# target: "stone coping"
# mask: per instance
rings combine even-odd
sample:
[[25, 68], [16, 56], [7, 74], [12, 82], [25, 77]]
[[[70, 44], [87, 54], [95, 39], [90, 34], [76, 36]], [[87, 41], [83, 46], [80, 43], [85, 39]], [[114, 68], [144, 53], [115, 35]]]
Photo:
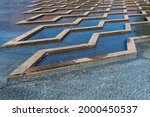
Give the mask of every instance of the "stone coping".
[[[78, 17], [76, 18], [80, 17], [81, 18], [82, 17], [84, 19], [88, 19], [103, 18], [101, 19], [106, 18], [107, 18], [106, 15], [106, 13], [109, 12], [109, 13], [107, 13], [112, 15], [123, 14], [127, 14], [127, 10], [123, 10], [123, 12], [110, 12], [109, 11], [110, 11], [110, 8], [109, 8], [105, 11], [87, 11], [84, 13], [82, 14], [84, 15], [64, 15], [58, 16], [50, 20], [41, 20], [33, 21], [41, 17], [45, 16], [49, 16], [50, 15], [51, 17], [51, 14], [41, 14], [31, 17], [27, 20], [24, 20], [17, 23], [19, 25], [32, 24], [43, 23], [50, 22], [48, 23], [53, 22], [55, 22], [62, 18], [71, 18]], [[104, 13], [104, 15], [103, 16], [93, 17], [86, 17], [91, 13]], [[73, 24], [75, 22], [74, 20]]]
[[[46, 55], [48, 50], [41, 50], [39, 51], [30, 58], [24, 63], [20, 66], [13, 72], [12, 72], [8, 78], [8, 81], [11, 80], [19, 79], [25, 77], [23, 76], [28, 76], [39, 73], [47, 72], [48, 70], [62, 68], [69, 66], [81, 64], [86, 63], [97, 61], [102, 62], [108, 62], [121, 59], [123, 58], [134, 57], [137, 55], [137, 49], [136, 51], [135, 41], [140, 41], [138, 40], [145, 41], [150, 41], [150, 35], [148, 36], [143, 36], [128, 38], [127, 41], [127, 50], [118, 52], [110, 53], [103, 55], [87, 58], [81, 58], [68, 61], [52, 64], [42, 66], [38, 67], [34, 67], [35, 64], [39, 61]], [[98, 35], [100, 34], [96, 33], [95, 36], [96, 36], [95, 38], [99, 37]], [[82, 47], [78, 45], [78, 48]], [[52, 53], [47, 53], [50, 54], [54, 54]], [[70, 49], [70, 47], [67, 48]], [[85, 46], [87, 45], [82, 45]], [[66, 49], [65, 47], [64, 49]], [[55, 51], [57, 51], [56, 49]]]
[[[47, 22], [52, 23], [53, 23], [62, 18], [67, 17], [87, 17], [89, 13], [94, 12], [89, 10], [89, 8], [87, 13], [86, 9], [81, 10], [79, 9], [77, 10], [70, 10], [66, 13], [62, 14], [52, 13], [44, 13], [43, 15], [43, 13], [36, 16], [32, 17], [27, 20], [24, 20], [17, 23], [18, 25], [31, 24], [44, 23], [49, 23]], [[129, 16], [137, 16], [144, 15], [147, 13], [144, 11], [142, 11], [142, 7], [140, 7], [139, 3], [135, 1], [136, 2], [132, 2], [135, 4], [130, 6], [137, 6], [138, 10], [138, 11], [142, 12], [139, 14], [129, 14]], [[33, 21], [43, 16], [47, 16], [45, 15], [57, 15], [55, 16], [60, 15], [62, 16], [59, 16], [53, 19], [49, 20], [43, 20]], [[113, 6], [110, 4], [108, 5], [107, 5], [106, 9], [107, 7], [107, 9], [103, 11], [97, 11], [101, 13], [103, 12], [106, 13], [106, 12], [110, 12], [111, 9], [113, 10], [113, 8], [111, 8]], [[75, 11], [85, 11], [85, 13], [81, 15], [71, 15], [69, 14]], [[117, 10], [121, 9], [126, 11], [127, 13], [127, 9], [126, 5], [123, 1], [123, 5], [125, 5], [125, 6], [119, 8], [115, 8], [115, 10]], [[137, 9], [129, 9], [128, 11], [137, 11]], [[35, 9], [31, 10], [27, 12], [33, 12], [37, 10]], [[40, 8], [36, 8], [38, 9], [42, 9], [45, 7], [38, 7]], [[92, 7], [91, 10], [95, 9], [97, 7]], [[53, 11], [52, 12], [56, 10], [58, 9], [53, 9]], [[79, 7], [81, 6], [76, 6]], [[125, 13], [124, 11], [123, 13]]]
[[[48, 12], [48, 13], [54, 12], [54, 11], [57, 11], [57, 10], [72, 10], [72, 9], [75, 10], [75, 9], [79, 9], [81, 6], [76, 6], [76, 7], [68, 7], [64, 5], [62, 7], [59, 7], [57, 8], [57, 7], [50, 7], [48, 6], [48, 7], [43, 6], [45, 7], [42, 6], [38, 8], [36, 8], [31, 10], [26, 11], [22, 13], [28, 14], [28, 13], [45, 13], [44, 11], [41, 10], [52, 10]], [[91, 8], [92, 8], [92, 7]], [[47, 13], [47, 12], [46, 12]]]
[[[92, 30], [104, 28], [103, 27], [105, 23], [119, 22], [124, 21], [124, 22], [129, 20], [128, 15], [124, 15], [124, 19], [120, 19], [108, 20], [104, 20], [99, 22], [98, 25], [98, 26], [83, 27], [77, 28], [73, 28], [69, 29], [69, 28], [64, 30], [55, 37], [53, 38], [42, 39], [30, 40], [26, 40], [26, 39], [39, 32], [46, 28], [62, 27], [67, 26], [71, 26], [70, 24], [68, 25], [69, 24], [63, 25], [42, 25], [35, 28], [21, 35], [14, 39], [13, 39], [10, 41], [2, 45], [1, 47], [11, 47], [18, 46], [27, 45], [31, 45], [45, 43], [51, 43], [55, 42], [60, 41], [66, 36], [67, 36], [68, 33], [72, 31], [77, 31]], [[80, 23], [82, 20], [83, 22], [83, 18], [77, 18], [79, 19], [75, 21], [72, 25], [76, 25]], [[86, 20], [89, 20], [89, 18], [86, 18]]]
[[24, 76], [25, 75], [29, 75], [33, 73], [31, 72], [38, 72], [49, 69], [53, 69], [61, 67], [65, 67], [67, 66], [79, 64], [81, 63], [92, 62], [96, 60], [100, 60], [101, 62], [106, 61], [116, 60], [117, 59], [128, 56], [135, 56], [137, 53], [134, 41], [143, 39], [150, 37], [150, 36], [144, 36], [134, 37], [127, 39], [127, 50], [125, 51], [116, 52], [107, 54], [106, 55], [98, 56], [91, 58], [83, 58], [70, 61], [59, 63], [44, 66], [45, 67], [34, 67], [34, 65], [35, 65], [46, 55], [61, 53], [68, 52], [76, 51], [86, 49], [95, 48], [97, 41], [101, 36], [114, 35], [131, 32], [131, 26], [129, 25], [138, 25], [150, 23], [150, 22], [138, 22], [130, 24], [131, 23], [126, 23], [125, 30], [112, 31], [108, 32], [93, 33], [92, 37], [91, 38], [87, 44], [83, 44], [68, 46], [60, 47], [56, 48], [39, 50], [39, 51], [32, 56], [15, 70], [11, 73], [8, 79], [9, 80], [16, 79]]
[[[41, 39], [31, 40], [25, 40], [28, 38], [37, 33], [46, 28], [52, 28], [64, 26], [71, 26], [70, 24], [68, 25], [69, 24], [63, 25], [42, 25], [35, 28], [27, 32], [12, 40], [2, 45], [1, 47], [12, 47], [26, 45], [32, 45], [36, 44], [49, 43], [53, 43], [55, 42], [62, 41], [63, 38], [69, 34], [69, 32], [73, 31], [77, 31], [94, 30], [103, 28], [104, 24], [107, 23], [118, 22], [123, 21], [127, 21], [129, 20], [128, 15], [124, 15], [124, 19], [110, 20], [104, 20], [99, 22], [98, 26], [85, 27], [75, 28], [69, 29], [69, 27], [58, 34], [56, 37], [52, 38]], [[147, 19], [148, 21], [140, 22], [129, 23], [132, 25], [141, 24], [149, 23], [149, 16], [148, 18], [147, 16]], [[76, 24], [79, 24], [82, 20], [83, 19], [78, 19], [76, 22]], [[130, 24], [126, 23], [125, 25], [125, 27]]]
[[[95, 1], [96, 2], [91, 2], [90, 0], [85, 2], [77, 0], [73, 2], [69, 3], [74, 7], [67, 7], [66, 1], [56, 2], [51, 3], [52, 1], [43, 0], [38, 0], [32, 3], [35, 3], [26, 7], [32, 8], [34, 8], [23, 13], [28, 14], [37, 14], [37, 15], [29, 18], [18, 23], [19, 24], [31, 24], [51, 22], [53, 23], [62, 18], [68, 18], [77, 17], [77, 19], [72, 23], [59, 24], [41, 25], [29, 31], [2, 45], [2, 47], [13, 47], [17, 46], [30, 45], [46, 43], [52, 43], [62, 41], [66, 35], [67, 36], [70, 32], [76, 32], [90, 30], [95, 30], [100, 29], [104, 27], [105, 23], [120, 22], [124, 22], [129, 21], [129, 17], [144, 15], [144, 16], [147, 15], [148, 10], [143, 10], [143, 8], [147, 8], [146, 4], [142, 6], [140, 5], [144, 2], [135, 1], [130, 2], [126, 1], [121, 1], [113, 0], [103, 3], [104, 6], [98, 6], [98, 5], [102, 4], [102, 1], [99, 2]], [[142, 25], [150, 24], [150, 17], [145, 17], [148, 21], [128, 23], [125, 23], [125, 29], [121, 30], [108, 31], [104, 32], [94, 33], [88, 42], [89, 43], [80, 44], [76, 45], [66, 46], [56, 48], [52, 48], [40, 50], [38, 51], [21, 65], [16, 69], [9, 75], [8, 80], [13, 80], [21, 78], [21, 80], [25, 76], [29, 76], [34, 74], [46, 72], [50, 70], [63, 68], [66, 67], [70, 66], [83, 64], [87, 63], [91, 63], [96, 61], [104, 63], [104, 62], [108, 62], [116, 60], [118, 60], [130, 57], [135, 57], [137, 54], [136, 45], [135, 47], [135, 42], [148, 41], [150, 41], [150, 35], [141, 36], [128, 38], [127, 41], [127, 50], [111, 53], [110, 53], [103, 55], [99, 55], [94, 57], [90, 57], [75, 59], [67, 61], [51, 64], [37, 67], [36, 64], [44, 58], [45, 56], [54, 54], [71, 52], [76, 51], [87, 49], [96, 48], [97, 41], [103, 36], [123, 34], [124, 33], [128, 33], [132, 31], [131, 26]], [[28, 40], [26, 39], [37, 33], [47, 28], [50, 28], [66, 26], [71, 26], [78, 25], [81, 21], [86, 20], [93, 20], [95, 19], [103, 19], [103, 20], [99, 22], [97, 26], [84, 27], [74, 28], [70, 28], [66, 29], [59, 33], [56, 37], [52, 38], [39, 39], [35, 40]], [[107, 20], [106, 19], [108, 15], [116, 15], [119, 14], [123, 14], [124, 18], [123, 19], [119, 19]], [[48, 15], [56, 15], [56, 17], [51, 20], [39, 21], [34, 21], [41, 17]], [[99, 17], [87, 17], [90, 13], [97, 13], [95, 12], [103, 13], [103, 16]], [[70, 14], [75, 11], [84, 11], [86, 12], [80, 15], [72, 15]], [[140, 14], [128, 14], [128, 11], [140, 11]], [[66, 12], [62, 13], [53, 13], [58, 10], [67, 10]], [[94, 11], [93, 10], [97, 8], [106, 8], [106, 10]], [[123, 10], [123, 12], [109, 12], [112, 10]], [[82, 6], [90, 7], [90, 9], [79, 9], [83, 7]], [[41, 11], [44, 9], [48, 9], [48, 6], [50, 11], [49, 12]], [[127, 7], [137, 7], [137, 9], [127, 9]], [[86, 4], [90, 3], [89, 2], [93, 5], [86, 5]], [[149, 2], [145, 2], [145, 3], [149, 4]], [[113, 7], [118, 6], [115, 8]]]

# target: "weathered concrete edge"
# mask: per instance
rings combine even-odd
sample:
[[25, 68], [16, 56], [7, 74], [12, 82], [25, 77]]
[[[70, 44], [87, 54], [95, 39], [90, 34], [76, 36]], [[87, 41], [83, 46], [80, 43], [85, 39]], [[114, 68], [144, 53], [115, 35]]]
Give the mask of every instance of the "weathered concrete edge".
[[[26, 33], [25, 33], [14, 39], [13, 39], [10, 41], [2, 45], [1, 47], [11, 47], [23, 45], [31, 45], [44, 43], [48, 43], [60, 41], [68, 34], [68, 32], [69, 28], [68, 30], [66, 29], [60, 33], [55, 37], [54, 38], [42, 39], [33, 40], [25, 41], [24, 40], [29, 37], [42, 30], [45, 28], [51, 27], [50, 25], [43, 25], [39, 26]], [[129, 19], [127, 15], [124, 15], [124, 19], [107, 20], [101, 21], [99, 22], [98, 26], [89, 27], [77, 28], [69, 29], [72, 31], [79, 31], [95, 29], [99, 29], [103, 27], [105, 23], [117, 22], [124, 21], [128, 21]], [[81, 18], [77, 18], [79, 19], [75, 21], [74, 24], [76, 25], [80, 23], [83, 19]], [[63, 25], [58, 25], [61, 26]], [[53, 27], [55, 26], [51, 26]]]
[[[74, 51], [75, 47], [78, 50], [85, 48], [91, 48], [95, 47], [95, 45], [100, 34], [96, 33], [96, 34], [92, 36], [92, 40], [90, 40], [88, 45], [86, 44], [77, 45], [73, 47], [73, 46], [59, 48], [49, 49], [42, 50], [43, 54], [42, 52], [42, 56], [46, 55], [44, 54], [49, 54], [58, 53], [63, 52], [61, 51], [65, 52], [67, 51], [68, 53], [68, 49], [70, 51]], [[34, 54], [33, 56], [17, 69], [13, 72], [12, 73], [9, 78], [13, 78], [16, 79], [16, 78], [21, 75], [17, 75], [19, 74], [23, 74], [21, 76], [25, 74], [26, 74], [25, 71], [32, 66], [38, 61], [42, 58], [41, 56], [41, 52], [40, 55], [39, 59], [35, 59], [34, 61]], [[129, 54], [135, 53], [136, 52], [136, 48], [134, 43], [134, 39], [129, 39], [131, 40], [127, 40], [127, 44], [128, 50], [122, 53], [123, 52], [117, 52], [117, 54], [120, 53], [124, 55], [127, 52]], [[116, 56], [116, 54], [112, 53], [107, 55]], [[38, 54], [36, 52], [36, 58]], [[29, 60], [29, 63], [31, 64], [28, 64], [28, 62]], [[82, 60], [84, 63], [85, 61], [84, 62], [83, 59]], [[33, 61], [30, 62], [30, 60], [31, 60]], [[78, 64], [78, 63], [79, 62], [75, 63]], [[119, 55], [117, 55], [118, 56], [119, 58]], [[106, 56], [109, 57], [111, 56]], [[87, 59], [86, 61], [87, 62]], [[24, 67], [21, 67], [22, 66]]]
[[[39, 68], [36, 67], [35, 69], [35, 67], [26, 69], [26, 73], [24, 73], [23, 72], [22, 76], [15, 76], [15, 77], [10, 75], [8, 79], [8, 81], [10, 80], [14, 80], [19, 78], [22, 77], [23, 77], [23, 75], [29, 75], [35, 74], [36, 72], [39, 73], [44, 71], [42, 70], [47, 70], [54, 69], [58, 68], [63, 67], [74, 65], [85, 63], [97, 61], [103, 62], [107, 62], [123, 58], [128, 56], [132, 56], [135, 57], [137, 53], [136, 47], [135, 44], [134, 40], [135, 41], [138, 40], [143, 39], [143, 37], [141, 38], [136, 37], [135, 36], [135, 40], [134, 39], [134, 38], [131, 38], [127, 39], [127, 51], [116, 52], [107, 54], [101, 56], [97, 56], [92, 58], [82, 58], [69, 61], [61, 63], [55, 64], [53, 64]], [[26, 64], [25, 67], [27, 66]], [[13, 73], [12, 75], [14, 75]]]
[[[54, 22], [52, 20], [45, 20], [45, 21], [42, 21], [42, 20], [41, 21], [30, 21], [30, 20], [22, 20], [22, 21], [17, 22], [16, 24], [18, 24], [18, 25], [23, 25], [24, 24], [46, 23], [46, 22]], [[124, 14], [124, 13], [127, 13], [127, 11], [125, 10], [125, 8], [116, 8], [116, 9], [123, 9], [124, 12], [120, 12], [120, 13], [110, 13], [110, 14], [114, 14], [115, 15], [116, 14], [117, 15], [117, 14]], [[83, 14], [82, 16], [85, 17], [91, 12], [93, 12], [93, 11], [90, 11], [88, 9], [89, 13], [86, 14]], [[107, 9], [105, 12], [107, 11], [107, 12], [110, 11], [110, 8]], [[75, 16], [70, 16], [70, 17], [75, 17]], [[68, 12], [69, 13], [73, 11]], [[42, 12], [39, 12], [41, 14]], [[63, 15], [61, 17], [63, 18]], [[105, 18], [105, 17], [102, 17], [102, 18]], [[42, 10], [43, 8], [41, 7]], [[83, 11], [83, 10], [80, 10]], [[81, 17], [81, 14], [80, 17]], [[69, 16], [66, 16], [69, 17]], [[84, 10], [86, 10], [84, 9]], [[43, 15], [45, 15], [43, 14]], [[64, 17], [66, 17], [64, 16]], [[66, 12], [67, 13], [67, 12]], [[109, 13], [108, 13], [109, 14]], [[55, 14], [56, 15], [56, 14]], [[77, 17], [77, 16], [76, 16]], [[94, 17], [93, 17], [94, 18]], [[55, 21], [56, 21], [56, 20]]]

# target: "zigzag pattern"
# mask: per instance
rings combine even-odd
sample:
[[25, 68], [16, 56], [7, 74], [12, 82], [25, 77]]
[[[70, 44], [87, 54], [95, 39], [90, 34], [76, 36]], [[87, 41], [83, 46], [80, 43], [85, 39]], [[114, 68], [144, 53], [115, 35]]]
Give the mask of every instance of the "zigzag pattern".
[[[43, 59], [47, 55], [63, 53], [83, 50], [95, 48], [98, 41], [101, 37], [113, 35], [123, 34], [132, 32], [132, 26], [143, 25], [150, 24], [150, 18], [146, 17], [146, 21], [136, 22], [130, 22], [130, 17], [141, 16], [146, 16], [147, 14], [149, 6], [147, 6], [148, 2], [135, 1], [131, 0], [121, 1], [114, 1], [116, 0], [108, 1], [91, 0], [84, 2], [86, 1], [78, 0], [73, 2], [71, 1], [68, 2], [64, 1], [52, 3], [52, 1], [44, 0], [44, 1], [38, 0], [40, 1], [35, 1], [33, 5], [27, 6], [28, 8], [32, 8], [34, 9], [23, 12], [26, 14], [38, 14], [35, 16], [31, 17], [26, 20], [21, 21], [16, 24], [30, 24], [53, 23], [51, 24], [47, 24], [41, 25], [6, 43], [2, 46], [3, 48], [8, 47], [35, 45], [39, 44], [48, 43], [54, 43], [63, 41], [71, 32], [77, 33], [75, 32], [98, 31], [93, 33], [91, 37], [88, 42], [89, 43], [85, 43], [74, 45], [68, 45], [61, 47], [45, 49], [37, 51], [37, 52], [10, 74], [8, 80], [14, 79], [33, 74], [47, 70], [73, 65], [84, 63], [91, 62], [98, 60], [102, 62], [108, 61], [115, 60], [119, 58], [131, 57], [136, 56], [137, 52], [134, 40], [148, 40], [149, 36], [150, 35], [144, 36], [133, 37], [127, 39], [127, 50], [118, 52], [110, 53], [93, 57], [76, 59], [68, 61], [37, 67], [36, 64]], [[31, 37], [35, 35], [46, 29], [60, 28], [63, 27], [63, 30], [56, 35], [55, 37], [32, 40], [27, 40]], [[108, 31], [110, 30], [102, 31], [106, 24], [112, 23], [112, 27], [114, 22], [122, 22], [124, 25], [124, 29], [118, 30]], [[80, 26], [80, 22], [95, 20], [99, 20], [98, 26]], [[66, 18], [76, 18], [72, 23], [52, 24], [56, 22]], [[47, 16], [57, 16], [49, 20], [37, 20], [41, 18]], [[123, 15], [123, 18], [117, 18], [107, 19], [111, 16]], [[102, 13], [102, 16], [88, 16], [92, 13]], [[83, 14], [76, 15], [72, 15], [73, 12], [78, 12], [83, 10]], [[66, 12], [61, 12], [61, 10], [64, 11]]]
[[[36, 28], [18, 37], [7, 43], [2, 46], [5, 47], [13, 46], [24, 45], [29, 45], [45, 43], [51, 43], [61, 41], [67, 36], [68, 33], [69, 35], [69, 32], [74, 32], [89, 30], [93, 30], [102, 29], [104, 27], [105, 23], [119, 22], [123, 21], [127, 21], [129, 20], [128, 15], [124, 15], [124, 19], [107, 20], [100, 21], [98, 24], [98, 26], [83, 27], [79, 28], [72, 28], [70, 29], [68, 28], [59, 33], [56, 37], [52, 38], [43, 39], [39, 39], [27, 41], [22, 41], [24, 40], [31, 36], [32, 35], [37, 33], [35, 32], [39, 32], [46, 28], [47, 28], [61, 27], [63, 25], [47, 25], [39, 26]], [[84, 18], [81, 18], [79, 19], [74, 23], [71, 24], [72, 26], [75, 25], [79, 24], [83, 19]], [[70, 24], [65, 24], [64, 26], [68, 26], [69, 25], [70, 27]]]

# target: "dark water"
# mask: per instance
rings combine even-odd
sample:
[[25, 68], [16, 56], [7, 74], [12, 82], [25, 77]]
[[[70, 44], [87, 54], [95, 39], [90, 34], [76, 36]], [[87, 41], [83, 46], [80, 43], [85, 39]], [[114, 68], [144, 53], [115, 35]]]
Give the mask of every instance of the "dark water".
[[[97, 43], [96, 48], [87, 50], [83, 50], [75, 52], [63, 53], [64, 54], [46, 56], [42, 61], [38, 63], [38, 66], [44, 65], [52, 63], [56, 63], [62, 61], [70, 60], [85, 57], [92, 57], [97, 55], [101, 55], [109, 53], [121, 51], [126, 50], [126, 39], [129, 37], [131, 37], [143, 35], [149, 35], [149, 29], [150, 25], [148, 24], [140, 26], [132, 26], [132, 31], [133, 32], [122, 35], [113, 36], [101, 37]], [[103, 29], [99, 30], [88, 31], [76, 32], [71, 33], [64, 38], [63, 41], [55, 44], [51, 44], [51, 47], [59, 47], [63, 46], [80, 44], [84, 43], [88, 43], [89, 40], [93, 34], [93, 33], [110, 31], [117, 30], [122, 30], [124, 29], [124, 25], [121, 21], [121, 23], [109, 23], [105, 25]], [[131, 22], [134, 21], [134, 22], [142, 20], [142, 21], [144, 20], [140, 17], [136, 17], [138, 18], [136, 20], [135, 17], [131, 17]], [[81, 37], [83, 38], [78, 38]]]
[[[45, 29], [42, 31], [36, 34], [29, 38], [31, 40], [35, 39], [50, 38], [56, 37], [59, 33], [65, 29], [73, 28], [86, 27], [93, 26], [97, 26], [100, 20], [84, 20], [86, 21], [82, 21], [79, 25], [75, 26], [71, 26], [56, 28], [51, 28]], [[105, 24], [103, 29], [93, 31], [93, 30], [91, 31], [87, 31], [92, 33], [95, 32], [102, 32], [115, 30], [124, 29], [124, 23], [118, 22], [120, 23], [107, 23]], [[115, 25], [115, 27], [112, 27], [112, 25]], [[82, 33], [86, 32], [85, 30], [84, 32], [80, 32]]]
[[59, 20], [55, 23], [61, 24], [62, 23], [72, 23], [78, 18], [63, 18]]
[[67, 69], [53, 72], [38, 76], [34, 77], [35, 78], [41, 78], [44, 80], [38, 80], [30, 82], [26, 82], [12, 85], [10, 85], [1, 89], [0, 90], [0, 99], [133, 99], [150, 99], [150, 87], [149, 89], [150, 80], [149, 76], [150, 70], [150, 52], [149, 54], [150, 48], [150, 43], [145, 42], [147, 43], [142, 43], [137, 45], [138, 47], [138, 57], [134, 60], [129, 60], [107, 64], [104, 65], [96, 63], [91, 65], [82, 66], [80, 67]]
[[68, 26], [56, 28], [50, 28], [43, 30], [40, 32], [36, 34], [29, 38], [29, 40], [32, 40], [46, 38], [51, 38], [56, 37], [59, 33], [65, 29], [72, 28], [84, 27], [93, 26], [97, 26], [100, 20], [84, 20], [80, 22], [79, 25], [72, 26]]
[[103, 13], [91, 13], [87, 16], [90, 17], [99, 17], [103, 15]]
[[[39, 62], [38, 66], [55, 63], [62, 61], [72, 60], [75, 59], [87, 57], [92, 57], [105, 54], [108, 53], [126, 50], [126, 40], [125, 36], [127, 35], [120, 35], [116, 36], [112, 36], [104, 37], [99, 38], [99, 39], [96, 45], [96, 48], [84, 50], [72, 52], [65, 53], [61, 54], [53, 55], [46, 56], [41, 62]], [[57, 61], [56, 59], [57, 56]]]

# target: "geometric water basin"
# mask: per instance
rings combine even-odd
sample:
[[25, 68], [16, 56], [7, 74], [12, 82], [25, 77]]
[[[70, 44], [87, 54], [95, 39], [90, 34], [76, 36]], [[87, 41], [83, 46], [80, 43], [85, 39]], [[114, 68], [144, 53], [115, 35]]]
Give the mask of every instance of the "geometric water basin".
[[[119, 54], [120, 56], [126, 54], [124, 53], [131, 55], [136, 53], [135, 45], [132, 43], [130, 46], [129, 42], [130, 39], [127, 40], [127, 38], [142, 34], [148, 34], [146, 33], [140, 33], [138, 34], [136, 30], [140, 28], [136, 26], [134, 26], [132, 27], [133, 31], [132, 32], [124, 34], [119, 34], [114, 36], [110, 36], [106, 35], [98, 38], [98, 39], [94, 48], [90, 48], [79, 50], [77, 50], [59, 53], [60, 54], [55, 53], [56, 56], [53, 56], [54, 53], [47, 54], [45, 55], [37, 62], [33, 65], [37, 65], [30, 68], [27, 73], [32, 72], [37, 72], [42, 71], [48, 69], [66, 66], [73, 64], [91, 61], [92, 60], [97, 58], [98, 57], [102, 58], [106, 56], [107, 59], [107, 53], [109, 57], [110, 56], [112, 56], [116, 55], [111, 53], [116, 53], [117, 56]], [[130, 50], [130, 48], [133, 48], [133, 50]], [[145, 25], [144, 23], [143, 27]], [[133, 42], [132, 39], [131, 42]], [[84, 55], [84, 59], [83, 57]], [[58, 58], [55, 58], [56, 57]]]
[[40, 66], [54, 63], [58, 63], [63, 61], [67, 61], [71, 60], [76, 59], [87, 57], [89, 58], [92, 57], [105, 54], [121, 51], [127, 50], [126, 43], [126, 38], [122, 35], [118, 35], [116, 36], [109, 36], [105, 37], [105, 36], [100, 38], [97, 43], [95, 48], [84, 50], [77, 51], [73, 52], [69, 52], [60, 54], [51, 55], [47, 55], [35, 66]]
[[[149, 88], [150, 65], [150, 4], [144, 0], [65, 0], [0, 0], [0, 20], [1, 26], [0, 43], [2, 48], [0, 50], [0, 58], [1, 62], [0, 67], [0, 99], [105, 99], [150, 99], [150, 86]], [[21, 13], [28, 11], [30, 13], [23, 14]], [[21, 25], [15, 25], [18, 21]], [[8, 83], [6, 86], [6, 76]]]
[[[150, 32], [149, 30], [150, 24], [149, 18], [145, 19], [146, 13], [148, 10], [148, 6], [144, 6], [140, 7], [139, 1], [123, 1], [119, 0], [111, 1], [104, 1], [104, 3], [100, 3], [100, 1], [81, 1], [74, 1], [69, 3], [63, 2], [58, 3], [52, 6], [46, 8], [45, 3], [43, 4], [43, 8], [36, 8], [32, 11], [32, 9], [27, 12], [31, 13], [38, 13], [38, 15], [30, 18], [21, 22], [25, 24], [39, 23], [39, 26], [19, 36], [5, 44], [3, 47], [7, 47], [27, 45], [33, 45], [38, 46], [36, 44], [45, 44], [49, 45], [44, 48], [46, 49], [39, 50], [34, 54], [26, 61], [10, 74], [10, 78], [13, 77], [13, 78], [32, 74], [32, 71], [39, 72], [45, 70], [62, 67], [83, 63], [92, 62], [96, 60], [105, 61], [109, 61], [127, 57], [134, 56], [137, 54], [135, 43], [136, 40], [144, 40], [148, 39]], [[39, 20], [47, 20], [45, 25], [40, 25], [41, 21]], [[51, 4], [48, 1], [46, 5]], [[42, 14], [46, 12], [50, 14]], [[62, 6], [61, 9], [57, 7]], [[146, 8], [146, 12], [145, 10], [141, 8]]]
[[42, 39], [47, 38], [51, 38], [57, 36], [57, 34], [58, 34], [64, 29], [62, 28], [47, 28], [49, 29], [45, 29], [39, 32], [34, 34], [34, 35], [28, 38], [28, 40]]
[[64, 28], [64, 26], [56, 28], [47, 28], [39, 32], [34, 34], [34, 35], [27, 39], [29, 40], [40, 39], [47, 38], [51, 38], [56, 36], [62, 31], [65, 29], [74, 28], [84, 27], [93, 26], [97, 26], [99, 22], [99, 20], [86, 20], [82, 21], [78, 24], [80, 25], [72, 26], [65, 26]]
[[[46, 51], [52, 51], [48, 54], [43, 54], [46, 52], [39, 51], [39, 57], [41, 58], [35, 58], [35, 61], [33, 61], [28, 69], [23, 67], [25, 63], [26, 65], [30, 61], [34, 59], [34, 56], [37, 56], [38, 52], [34, 55], [22, 65], [19, 67], [21, 67], [23, 71], [20, 71], [20, 69], [17, 69], [11, 74], [12, 78], [15, 78], [14, 75], [22, 73], [28, 74], [36, 72], [40, 72], [44, 70], [57, 68], [66, 66], [71, 65], [87, 62], [94, 61], [92, 60], [102, 59], [102, 61], [105, 57], [109, 60], [110, 59], [112, 59], [117, 56], [119, 57], [130, 55], [134, 55], [136, 54], [136, 50], [135, 45], [133, 40], [129, 39], [127, 41], [127, 38], [142, 34], [148, 34], [146, 33], [140, 33], [138, 34], [136, 30], [140, 28], [139, 27], [137, 28], [138, 25], [132, 27], [132, 31], [128, 33], [127, 31], [126, 34], [121, 34], [121, 33], [114, 36], [110, 36], [106, 35], [101, 37], [101, 35], [96, 42], [96, 45], [89, 48], [79, 49], [77, 45], [75, 50], [75, 46], [71, 46], [74, 48], [72, 51], [68, 50], [67, 52], [67, 46], [62, 47], [62, 51], [61, 48], [56, 48], [48, 50]], [[149, 22], [143, 24], [143, 26], [148, 23], [149, 25]], [[98, 33], [94, 33], [96, 37], [97, 34]], [[72, 47], [70, 46], [68, 46], [68, 49]], [[82, 44], [80, 45], [84, 46], [86, 45]], [[56, 51], [56, 53], [53, 53], [53, 51]], [[82, 58], [83, 56], [81, 55], [84, 55], [84, 58]], [[75, 59], [71, 58], [74, 57], [75, 57]], [[57, 54], [58, 52], [59, 54], [59, 55]], [[57, 56], [52, 56], [55, 55]], [[38, 66], [33, 66], [36, 65]], [[27, 72], [22, 72], [25, 71]]]
[[[67, 28], [63, 27], [57, 28], [51, 28], [45, 29], [40, 32], [39, 32], [31, 37], [27, 39], [29, 40], [42, 39], [47, 38], [51, 38], [56, 37], [59, 33], [65, 29], [72, 28], [76, 28], [80, 27], [80, 25], [84, 27], [90, 26], [89, 25], [86, 25], [86, 22], [80, 22], [82, 23], [78, 26], [65, 27]], [[124, 23], [120, 22], [116, 22], [112, 23], [106, 23], [103, 28], [99, 30], [100, 29], [92, 31], [86, 31], [85, 29], [85, 33], [87, 33], [87, 34], [89, 33], [90, 35], [97, 32], [103, 32], [116, 30], [120, 30], [125, 28], [125, 27]], [[92, 24], [92, 22], [95, 24], [95, 23], [98, 24], [99, 20], [94, 20], [96, 21], [92, 21], [91, 20], [90, 27]], [[84, 35], [82, 37], [85, 35], [86, 37], [86, 34], [84, 34], [83, 30], [82, 32], [80, 33]], [[80, 35], [76, 34], [76, 38], [77, 37]], [[111, 25], [115, 25], [115, 27], [113, 26]], [[88, 24], [88, 21], [87, 22]]]
[[132, 26], [132, 32], [130, 33], [112, 36], [106, 36], [102, 37], [98, 40], [95, 48], [86, 50], [81, 50], [81, 51], [65, 53], [59, 54], [55, 56], [56, 55], [47, 55], [35, 66], [41, 66], [54, 63], [56, 62], [56, 63], [60, 62], [65, 61], [76, 59], [82, 58], [84, 57], [88, 57], [88, 58], [100, 55], [116, 52], [121, 51], [127, 50], [127, 41], [126, 43], [127, 38], [132, 37], [143, 35], [149, 35], [150, 33], [150, 24], [146, 24], [148, 25], [136, 26]]

